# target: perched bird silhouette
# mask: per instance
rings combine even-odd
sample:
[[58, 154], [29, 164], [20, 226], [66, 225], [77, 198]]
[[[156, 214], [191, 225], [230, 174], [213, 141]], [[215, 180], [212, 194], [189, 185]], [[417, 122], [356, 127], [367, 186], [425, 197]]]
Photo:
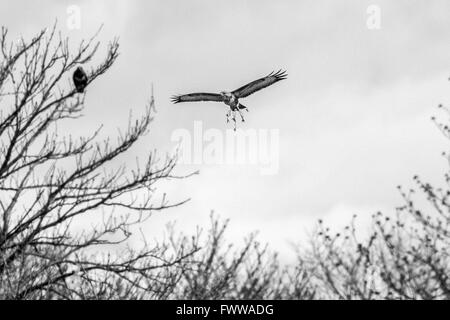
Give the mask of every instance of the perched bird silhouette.
[[229, 118], [232, 114], [232, 119], [234, 122], [234, 130], [236, 130], [236, 124], [235, 113], [238, 112], [243, 123], [245, 120], [242, 114], [241, 110], [246, 109], [244, 110], [248, 111], [247, 107], [240, 103], [239, 99], [244, 98], [279, 81], [286, 79], [287, 77], [286, 71], [279, 70], [279, 71], [275, 73], [273, 72], [265, 77], [259, 79], [249, 83], [231, 92], [223, 91], [218, 94], [216, 93], [195, 93], [173, 96], [171, 99], [173, 103], [190, 102], [207, 101], [222, 102], [229, 106], [229, 110], [226, 115], [227, 122], [229, 122]]
[[73, 81], [76, 89], [78, 93], [83, 93], [85, 88], [86, 87], [88, 82], [88, 78], [84, 70], [80, 65], [74, 72], [73, 75]]

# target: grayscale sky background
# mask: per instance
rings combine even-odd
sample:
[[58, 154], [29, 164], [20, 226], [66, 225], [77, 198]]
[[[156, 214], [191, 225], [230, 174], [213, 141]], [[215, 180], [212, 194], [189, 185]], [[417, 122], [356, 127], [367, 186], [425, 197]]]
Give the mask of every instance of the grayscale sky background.
[[[430, 120], [438, 103], [450, 103], [450, 21], [448, 15], [450, 4], [448, 0], [412, 1], [351, 0], [269, 1], [265, 0], [191, 1], [38, 1], [2, 0], [0, 4], [0, 24], [7, 26], [13, 38], [21, 34], [27, 37], [52, 24], [56, 18], [63, 34], [69, 36], [73, 42], [90, 36], [104, 23], [100, 38], [104, 46], [115, 36], [120, 37], [121, 55], [111, 70], [87, 90], [85, 116], [82, 121], [64, 128], [65, 132], [84, 135], [103, 123], [105, 134], [116, 134], [116, 128], [126, 126], [129, 112], [139, 115], [150, 95], [150, 86], [153, 81], [158, 111], [151, 131], [126, 160], [130, 162], [157, 147], [162, 155], [176, 146], [169, 138], [175, 129], [193, 130], [194, 120], [202, 121], [204, 128], [230, 129], [225, 122], [225, 106], [213, 103], [171, 105], [169, 98], [172, 94], [199, 91], [217, 91], [236, 88], [273, 70], [287, 69], [288, 79], [247, 98], [243, 103], [251, 109], [242, 128], [280, 129], [280, 169], [277, 175], [263, 176], [254, 166], [180, 166], [176, 171], [182, 175], [200, 168], [200, 175], [161, 186], [173, 200], [192, 199], [187, 205], [156, 215], [146, 223], [146, 233], [157, 238], [166, 222], [177, 220], [178, 229], [192, 233], [196, 225], [207, 226], [211, 209], [223, 218], [231, 218], [229, 234], [231, 240], [242, 239], [248, 232], [259, 230], [260, 238], [289, 257], [289, 242], [303, 239], [319, 217], [335, 225], [342, 225], [356, 212], [363, 220], [378, 209], [390, 214], [402, 201], [396, 189], [397, 185], [412, 186], [412, 177], [416, 173], [438, 184], [446, 165], [440, 154], [445, 148], [445, 141]], [[368, 30], [366, 8], [373, 3], [381, 8], [381, 30]], [[81, 10], [81, 28], [73, 31], [66, 28], [69, 5], [78, 5]]]

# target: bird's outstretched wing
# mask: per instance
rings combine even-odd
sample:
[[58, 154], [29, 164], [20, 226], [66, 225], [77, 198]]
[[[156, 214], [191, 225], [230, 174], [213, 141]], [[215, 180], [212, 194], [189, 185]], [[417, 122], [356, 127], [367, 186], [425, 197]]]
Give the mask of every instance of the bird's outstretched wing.
[[243, 98], [249, 96], [255, 92], [267, 87], [279, 81], [286, 79], [287, 75], [286, 71], [279, 70], [277, 73], [271, 72], [268, 76], [261, 78], [243, 86], [236, 90], [232, 92], [237, 98]]
[[193, 93], [189, 94], [172, 96], [171, 100], [173, 103], [188, 102], [208, 101], [223, 102], [223, 98], [220, 94], [208, 93]]

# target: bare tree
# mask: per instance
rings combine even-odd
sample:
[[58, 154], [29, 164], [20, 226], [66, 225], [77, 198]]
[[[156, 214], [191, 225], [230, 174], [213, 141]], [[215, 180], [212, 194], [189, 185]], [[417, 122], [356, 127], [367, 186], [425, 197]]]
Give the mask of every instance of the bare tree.
[[[148, 279], [157, 275], [159, 284], [170, 278], [166, 270], [164, 274], [157, 270], [178, 263], [197, 249], [186, 245], [170, 251], [168, 245], [144, 246], [141, 250], [123, 249], [120, 253], [108, 252], [111, 245], [126, 244], [132, 233], [132, 228], [149, 217], [151, 213], [181, 204], [182, 202], [170, 204], [164, 196], [160, 202], [155, 200], [155, 184], [161, 180], [175, 178], [172, 174], [176, 158], [168, 157], [161, 162], [154, 153], [149, 154], [143, 165], [131, 169], [124, 165], [117, 167], [111, 164], [112, 160], [129, 150], [137, 140], [147, 133], [152, 119], [151, 115], [152, 101], [140, 119], [131, 119], [124, 133], [118, 134], [117, 141], [99, 139], [100, 129], [85, 137], [74, 138], [62, 135], [56, 126], [64, 121], [77, 121], [84, 107], [84, 96], [77, 93], [75, 88], [66, 86], [75, 67], [92, 61], [100, 45], [95, 36], [87, 41], [82, 41], [75, 50], [69, 47], [69, 41], [56, 31], [56, 25], [51, 29], [43, 30], [30, 40], [9, 41], [7, 29], [2, 27], [0, 38], [1, 57], [0, 74], [0, 298], [17, 299], [52, 298], [117, 298], [134, 292], [135, 298], [159, 289], [153, 285], [149, 287]], [[111, 68], [118, 56], [119, 43], [115, 40], [108, 45], [106, 57], [88, 73], [88, 86]], [[96, 218], [97, 224], [78, 232], [72, 226], [85, 214]], [[120, 290], [110, 290], [119, 284]]]
[[[205, 236], [200, 229], [195, 237], [195, 246], [202, 249], [188, 257], [184, 262], [184, 267], [179, 269], [178, 282], [171, 297], [181, 299], [193, 299], [197, 300], [214, 299], [242, 299], [246, 300], [275, 299], [312, 299], [314, 295], [313, 288], [310, 284], [310, 278], [305, 268], [301, 265], [289, 267], [280, 263], [276, 253], [271, 253], [266, 245], [264, 246], [256, 240], [256, 236], [252, 234], [244, 242], [244, 246], [240, 248], [226, 240], [225, 234], [229, 221], [221, 222], [211, 214], [211, 225]], [[179, 244], [188, 242], [188, 237], [182, 236], [180, 241], [171, 241], [175, 249]]]
[[[323, 297], [337, 299], [450, 299], [450, 171], [444, 174], [444, 186], [436, 187], [415, 175], [414, 180], [417, 187], [406, 191], [401, 186], [399, 189], [405, 204], [397, 208], [394, 216], [378, 213], [374, 215], [372, 227], [366, 238], [358, 239], [354, 221], [339, 233], [334, 233], [321, 222], [311, 241], [310, 251], [298, 259], [309, 262], [309, 268], [317, 288], [318, 298]], [[450, 140], [450, 127], [445, 123], [440, 122], [433, 118], [436, 124], [446, 138]], [[450, 155], [444, 152], [444, 156], [450, 166]]]

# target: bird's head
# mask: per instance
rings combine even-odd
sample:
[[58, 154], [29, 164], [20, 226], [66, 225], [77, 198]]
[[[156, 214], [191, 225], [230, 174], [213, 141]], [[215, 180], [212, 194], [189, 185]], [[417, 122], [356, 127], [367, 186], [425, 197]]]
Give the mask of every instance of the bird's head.
[[230, 98], [231, 98], [232, 94], [229, 92], [223, 91], [219, 93], [223, 96], [221, 97]]

